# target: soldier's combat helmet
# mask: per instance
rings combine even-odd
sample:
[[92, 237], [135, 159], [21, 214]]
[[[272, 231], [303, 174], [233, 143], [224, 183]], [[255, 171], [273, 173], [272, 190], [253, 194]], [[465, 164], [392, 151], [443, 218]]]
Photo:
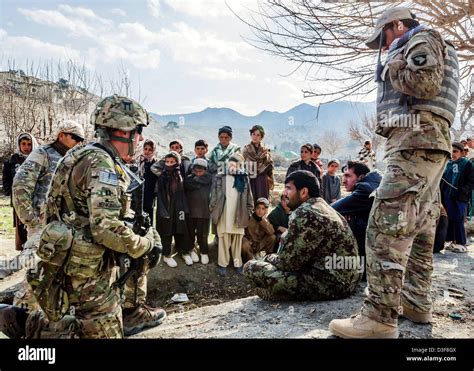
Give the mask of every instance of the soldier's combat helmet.
[[[94, 126], [96, 134], [99, 138], [106, 140], [112, 139], [119, 141], [129, 143], [129, 154], [133, 156], [133, 143], [135, 132], [141, 133], [144, 127], [148, 126], [149, 122], [149, 117], [147, 111], [137, 102], [127, 97], [115, 95], [112, 95], [101, 100], [97, 105], [91, 116], [91, 122]], [[120, 130], [131, 133], [130, 137], [126, 138], [115, 136], [112, 133], [113, 130]]]

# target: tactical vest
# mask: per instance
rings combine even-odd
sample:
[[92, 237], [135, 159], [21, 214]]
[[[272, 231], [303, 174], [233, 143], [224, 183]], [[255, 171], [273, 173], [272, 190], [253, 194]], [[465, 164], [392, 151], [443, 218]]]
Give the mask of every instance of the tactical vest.
[[[459, 85], [459, 79], [458, 74], [459, 66], [456, 52], [453, 46], [446, 42], [446, 54], [444, 58], [444, 77], [442, 83], [441, 92], [435, 97], [431, 99], [421, 99], [406, 95], [394, 89], [388, 76], [378, 84], [377, 99], [377, 113], [378, 123], [385, 122], [387, 117], [394, 117], [408, 114], [410, 110], [429, 111], [448, 120], [450, 127], [453, 123], [457, 108]], [[376, 131], [383, 136], [388, 136], [383, 134], [384, 130]], [[404, 52], [406, 45], [400, 49]]]
[[63, 156], [59, 153], [50, 145], [46, 145], [41, 148], [45, 151], [40, 152], [44, 155], [43, 167], [44, 169], [39, 176], [36, 183], [35, 188], [33, 195], [32, 204], [34, 208], [41, 209], [44, 205], [46, 201], [46, 197], [52, 177], [55, 171], [58, 162]]
[[[94, 276], [101, 269], [103, 261], [103, 257], [106, 250], [103, 246], [96, 244], [93, 240], [89, 225], [89, 215], [79, 215], [74, 205], [70, 190], [70, 177], [76, 164], [88, 154], [99, 151], [105, 153], [110, 157], [106, 151], [92, 144], [71, 150], [59, 163], [54, 177], [51, 184], [51, 188], [48, 196], [47, 205], [48, 213], [47, 217], [49, 222], [55, 220], [68, 225], [73, 229], [74, 240], [72, 244], [68, 259], [64, 263], [64, 270], [67, 275], [83, 278], [88, 278]], [[118, 192], [123, 197], [127, 196]]]

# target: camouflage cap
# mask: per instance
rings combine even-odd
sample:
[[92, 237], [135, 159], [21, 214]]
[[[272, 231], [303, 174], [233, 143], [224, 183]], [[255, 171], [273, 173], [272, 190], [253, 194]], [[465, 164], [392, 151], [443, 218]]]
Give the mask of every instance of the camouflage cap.
[[148, 126], [149, 120], [147, 111], [137, 102], [132, 99], [125, 97], [116, 95], [112, 95], [101, 100], [97, 105], [95, 110], [91, 115], [91, 123], [98, 127], [127, 131], [131, 131], [135, 129], [139, 126]]
[[74, 134], [75, 136], [80, 137], [83, 141], [85, 138], [85, 132], [83, 126], [75, 121], [71, 120], [65, 120], [59, 124], [56, 130], [55, 137], [56, 138], [58, 137], [60, 133]]
[[371, 36], [364, 43], [371, 49], [379, 49], [380, 36], [383, 31], [384, 26], [396, 20], [413, 19], [416, 17], [412, 14], [408, 8], [404, 7], [394, 7], [386, 10], [380, 15], [376, 22], [375, 29]]

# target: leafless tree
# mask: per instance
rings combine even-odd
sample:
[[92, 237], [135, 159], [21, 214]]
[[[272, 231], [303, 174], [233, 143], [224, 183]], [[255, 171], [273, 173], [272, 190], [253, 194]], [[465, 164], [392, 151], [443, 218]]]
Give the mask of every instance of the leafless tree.
[[366, 115], [358, 122], [354, 121], [350, 122], [349, 133], [351, 139], [357, 141], [362, 146], [368, 140], [371, 142], [373, 151], [377, 153], [384, 141], [384, 138], [376, 134], [375, 131], [377, 121], [375, 116], [370, 117]]
[[[303, 72], [311, 88], [303, 90], [304, 97], [320, 97], [325, 103], [350, 97], [364, 96], [376, 88], [373, 80], [376, 51], [369, 50], [364, 43], [378, 16], [389, 6], [405, 5], [411, 8], [420, 22], [436, 29], [457, 48], [460, 62], [460, 78], [462, 82], [473, 74], [474, 46], [473, 28], [474, 0], [464, 0], [443, 1], [437, 0], [428, 1], [424, 0], [381, 2], [338, 2], [303, 0], [269, 0], [259, 3], [258, 11], [250, 11], [245, 15], [233, 13], [249, 26], [253, 36], [245, 39], [252, 45], [266, 52], [283, 58], [293, 63], [295, 68], [289, 73]], [[463, 102], [460, 106], [460, 111], [469, 110]]]
[[[342, 139], [340, 134], [335, 131], [331, 130], [327, 130], [320, 136], [319, 140], [319, 144], [321, 145], [323, 153], [329, 154], [329, 157], [334, 158], [344, 146]], [[322, 157], [326, 157], [325, 155]]]
[[74, 119], [83, 125], [89, 138], [92, 136], [92, 128], [89, 122], [90, 114], [99, 97], [92, 93], [97, 87], [99, 80], [82, 65], [70, 60], [65, 63], [48, 61], [41, 63], [25, 62], [21, 70], [14, 59], [8, 61], [9, 70], [0, 73], [0, 127], [6, 135], [5, 142], [6, 150], [10, 152], [14, 149], [16, 136], [21, 132], [29, 132], [41, 141], [49, 140], [57, 124], [64, 119]]

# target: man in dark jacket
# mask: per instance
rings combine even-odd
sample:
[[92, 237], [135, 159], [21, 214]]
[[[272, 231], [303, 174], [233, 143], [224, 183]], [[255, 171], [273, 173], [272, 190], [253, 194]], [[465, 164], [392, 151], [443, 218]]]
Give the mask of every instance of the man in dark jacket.
[[464, 224], [468, 204], [474, 184], [474, 175], [472, 162], [466, 158], [462, 156], [464, 146], [458, 142], [453, 142], [451, 159], [448, 163], [444, 172], [441, 183], [441, 193], [443, 205], [447, 212], [448, 220], [448, 229], [446, 241], [452, 241], [449, 248], [456, 252], [467, 252], [467, 242]]
[[309, 171], [314, 174], [317, 178], [320, 183], [321, 181], [321, 174], [319, 166], [312, 160], [313, 149], [314, 151], [313, 145], [309, 143], [306, 143], [301, 146], [300, 151], [300, 160], [295, 161], [291, 163], [287, 171], [286, 176], [287, 177], [292, 173], [298, 170], [304, 170]]
[[161, 237], [163, 249], [163, 260], [168, 266], [173, 268], [177, 266], [177, 263], [172, 256], [172, 242], [173, 236], [175, 241], [175, 248], [189, 267], [192, 263], [200, 260], [191, 248], [187, 226], [187, 219], [189, 214], [189, 210], [184, 191], [184, 183], [181, 171], [181, 157], [176, 151], [170, 151], [165, 157], [165, 168], [159, 176], [157, 180], [158, 192], [157, 196], [158, 204], [156, 215], [156, 227]]
[[365, 256], [365, 238], [369, 215], [374, 199], [370, 196], [377, 188], [380, 184], [382, 177], [380, 173], [376, 170], [370, 172], [368, 167], [362, 163], [349, 161], [343, 176], [343, 184], [346, 190], [352, 193], [348, 196], [333, 203], [332, 207], [346, 218], [357, 241], [359, 249], [359, 256]]
[[288, 206], [288, 201], [282, 194], [280, 203], [272, 210], [268, 216], [268, 220], [272, 225], [274, 229], [276, 237], [274, 252], [277, 252], [283, 232], [284, 234], [288, 229], [289, 220], [289, 216], [292, 212]]

